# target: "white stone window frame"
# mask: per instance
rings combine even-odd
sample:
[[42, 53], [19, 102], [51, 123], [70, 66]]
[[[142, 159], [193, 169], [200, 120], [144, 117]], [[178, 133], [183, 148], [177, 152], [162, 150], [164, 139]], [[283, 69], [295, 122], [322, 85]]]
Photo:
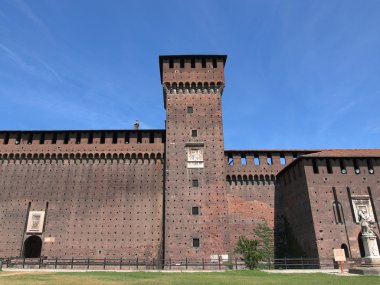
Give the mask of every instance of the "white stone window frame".
[[371, 203], [370, 197], [366, 195], [358, 195], [356, 196], [351, 196], [352, 204], [354, 212], [355, 217], [355, 221], [358, 225], [360, 222], [359, 215], [359, 211], [364, 209], [368, 215], [370, 220], [373, 220], [374, 222], [374, 216]]
[[[43, 231], [44, 222], [45, 216], [45, 211], [30, 211], [29, 213], [27, 227], [27, 233], [42, 233]], [[36, 218], [37, 217], [38, 218], [38, 222], [37, 225], [35, 224]]]
[[[192, 168], [199, 169], [204, 168], [204, 143], [187, 143], [185, 144], [186, 152], [186, 167], [192, 169]], [[194, 159], [191, 155], [191, 154], [194, 150], [197, 151], [199, 151], [199, 157]]]

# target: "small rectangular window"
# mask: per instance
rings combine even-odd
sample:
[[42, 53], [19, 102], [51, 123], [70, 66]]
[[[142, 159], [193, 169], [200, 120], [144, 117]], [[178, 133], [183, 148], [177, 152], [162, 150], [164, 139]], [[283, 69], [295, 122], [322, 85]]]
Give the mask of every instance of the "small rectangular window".
[[53, 133], [52, 138], [52, 142], [50, 143], [55, 144], [56, 144], [57, 140], [57, 133]]
[[8, 144], [9, 142], [9, 133], [6, 133], [4, 137], [3, 144]]
[[88, 144], [92, 144], [93, 142], [93, 133], [92, 132], [88, 134]]
[[243, 165], [247, 165], [247, 160], [245, 155], [243, 153], [241, 156], [241, 164]]
[[191, 59], [191, 68], [195, 68], [195, 59]]
[[142, 133], [140, 132], [138, 132], [137, 137], [137, 143], [140, 144], [142, 143]]
[[33, 140], [33, 133], [30, 133], [28, 139], [27, 144], [32, 144]]
[[282, 153], [280, 156], [280, 163], [281, 165], [285, 165], [286, 163], [286, 159], [284, 155]]
[[164, 133], [162, 133], [161, 142], [164, 143], [165, 143], [166, 139], [166, 134]]
[[65, 134], [64, 140], [64, 144], [68, 144], [69, 140], [69, 134], [67, 131]]
[[17, 145], [21, 143], [21, 137], [22, 137], [21, 133], [18, 133], [16, 137], [15, 145], [16, 144]]
[[199, 183], [198, 179], [193, 179], [192, 182], [192, 187], [199, 187]]
[[200, 242], [199, 238], [193, 238], [193, 247], [199, 247], [200, 246]]
[[267, 154], [267, 164], [269, 165], [273, 165], [273, 160], [271, 154]]
[[360, 174], [360, 169], [357, 159], [354, 159], [353, 162], [354, 166], [355, 174]]
[[117, 144], [118, 140], [118, 132], [116, 131], [114, 132], [113, 133], [112, 144]]
[[105, 144], [105, 132], [101, 132], [100, 144]]
[[371, 159], [367, 159], [367, 165], [369, 174], [374, 174], [374, 169]]
[[326, 159], [326, 164], [327, 172], [328, 174], [332, 174], [333, 173], [333, 169], [332, 168], [330, 159]]
[[192, 130], [191, 133], [192, 138], [193, 137], [197, 137], [197, 130]]
[[319, 171], [316, 159], [312, 159], [313, 172], [316, 174], [320, 173], [319, 172]]
[[154, 143], [154, 138], [155, 140], [154, 136], [154, 132], [150, 132], [149, 143]]
[[185, 67], [185, 63], [184, 59], [180, 59], [180, 68], [184, 68]]
[[169, 61], [169, 68], [174, 68], [174, 61], [175, 60], [171, 59]]
[[206, 59], [202, 59], [202, 68], [206, 68]]
[[76, 144], [80, 144], [81, 142], [81, 134], [79, 131], [76, 136]]
[[39, 144], [44, 144], [45, 140], [45, 133], [41, 133], [40, 136]]
[[193, 114], [193, 107], [192, 106], [188, 106], [187, 109], [187, 113], [191, 114], [192, 112]]
[[199, 207], [192, 207], [192, 215], [199, 215]]
[[227, 160], [228, 165], [234, 165], [234, 162], [233, 155], [229, 153], [228, 156], [228, 162]]
[[217, 60], [215, 59], [213, 59], [213, 68], [217, 68]]
[[126, 131], [124, 141], [125, 144], [129, 144], [130, 140], [130, 136], [128, 131], [127, 133]]
[[339, 160], [341, 171], [342, 174], [347, 174], [347, 170], [346, 168], [345, 161], [342, 159]]
[[260, 165], [260, 161], [259, 156], [258, 154], [254, 154], [254, 165]]

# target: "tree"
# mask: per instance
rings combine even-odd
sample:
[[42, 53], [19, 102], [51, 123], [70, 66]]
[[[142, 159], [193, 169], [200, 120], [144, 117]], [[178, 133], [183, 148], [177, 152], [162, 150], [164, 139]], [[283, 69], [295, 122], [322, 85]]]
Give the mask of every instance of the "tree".
[[274, 258], [274, 233], [273, 229], [268, 226], [267, 223], [263, 222], [257, 225], [254, 230], [254, 234], [258, 237], [259, 246], [258, 244], [258, 250], [262, 258], [263, 259], [268, 261]]
[[262, 257], [258, 249], [259, 241], [253, 239], [249, 239], [244, 236], [240, 236], [235, 249], [235, 252], [241, 254], [247, 267], [251, 270], [255, 268]]

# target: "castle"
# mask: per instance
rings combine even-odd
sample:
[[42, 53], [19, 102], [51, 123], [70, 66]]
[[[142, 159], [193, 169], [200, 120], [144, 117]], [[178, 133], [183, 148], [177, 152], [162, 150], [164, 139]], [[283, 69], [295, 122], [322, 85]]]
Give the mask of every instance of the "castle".
[[136, 258], [213, 258], [218, 255], [225, 259], [232, 255], [239, 236], [255, 237], [255, 227], [264, 221], [274, 229], [275, 256], [332, 258], [334, 248], [343, 248], [348, 258], [364, 257], [359, 212], [365, 211], [375, 222], [374, 232], [379, 236], [379, 224], [377, 214], [380, 208], [380, 149], [306, 150], [296, 149], [254, 150], [224, 150], [221, 102], [224, 86], [225, 55], [173, 55], [159, 57], [159, 62], [166, 119], [165, 130], [141, 130], [137, 128], [128, 130], [4, 131], [0, 131], [0, 225], [2, 232], [0, 243], [0, 257], [16, 256], [31, 257]]

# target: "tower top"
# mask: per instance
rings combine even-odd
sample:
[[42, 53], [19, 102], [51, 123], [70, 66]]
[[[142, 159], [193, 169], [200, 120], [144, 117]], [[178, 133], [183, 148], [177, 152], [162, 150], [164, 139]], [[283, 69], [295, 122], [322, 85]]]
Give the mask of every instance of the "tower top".
[[201, 82], [220, 81], [224, 83], [224, 68], [227, 57], [226, 55], [163, 55], [159, 57], [161, 84], [170, 83]]

